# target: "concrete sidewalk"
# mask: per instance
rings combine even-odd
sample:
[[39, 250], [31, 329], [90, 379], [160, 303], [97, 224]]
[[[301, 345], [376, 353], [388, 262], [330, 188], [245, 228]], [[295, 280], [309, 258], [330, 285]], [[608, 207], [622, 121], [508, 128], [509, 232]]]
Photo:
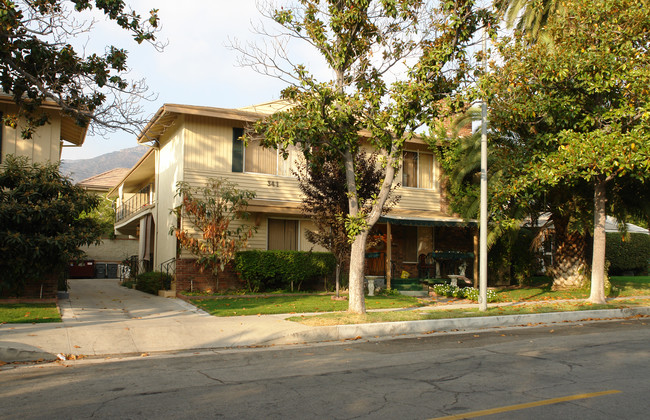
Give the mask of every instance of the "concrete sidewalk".
[[[311, 327], [284, 320], [290, 315], [274, 315], [227, 317], [213, 317], [179, 299], [162, 298], [119, 286], [116, 280], [71, 280], [70, 298], [59, 300], [63, 323], [35, 324], [0, 324], [0, 361], [7, 362], [45, 360], [55, 360], [59, 354], [81, 356], [133, 355], [154, 352], [308, 343], [429, 333], [437, 331], [472, 331], [490, 328], [514, 327], [559, 322], [575, 322], [594, 319], [621, 318], [638, 315], [650, 316], [650, 307], [616, 310], [609, 310], [432, 320], [318, 327]], [[451, 309], [462, 305], [439, 305], [428, 309]]]

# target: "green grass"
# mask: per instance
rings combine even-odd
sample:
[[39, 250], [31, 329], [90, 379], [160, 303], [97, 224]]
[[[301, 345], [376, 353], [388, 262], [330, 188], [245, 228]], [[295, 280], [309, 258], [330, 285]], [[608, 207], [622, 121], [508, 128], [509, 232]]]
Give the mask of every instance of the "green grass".
[[[348, 301], [333, 301], [329, 295], [316, 295], [294, 294], [280, 296], [269, 295], [262, 297], [226, 297], [211, 299], [192, 299], [192, 303], [198, 307], [215, 316], [231, 316], [269, 314], [304, 313], [321, 312], [334, 312], [347, 310]], [[586, 299], [589, 295], [589, 290], [563, 291], [551, 291], [551, 279], [542, 277], [533, 279], [531, 287], [497, 290], [499, 302], [551, 301], [567, 299]], [[650, 276], [643, 277], [613, 277], [611, 281], [615, 288], [612, 296], [626, 297], [637, 296], [650, 296]], [[365, 297], [367, 309], [378, 309], [415, 307], [424, 305], [416, 298], [396, 294], [388, 296]], [[398, 320], [406, 320], [399, 318], [413, 316], [410, 311], [382, 315], [370, 314], [369, 317], [394, 317]], [[517, 309], [517, 311], [544, 311], [543, 306], [536, 309]], [[460, 310], [459, 316], [469, 316], [470, 310]], [[434, 314], [424, 319], [430, 319], [439, 315]], [[584, 304], [587, 309], [595, 306]]]
[[650, 300], [630, 300], [628, 301], [617, 301], [606, 304], [598, 305], [581, 302], [563, 302], [526, 305], [491, 307], [485, 312], [481, 312], [476, 308], [471, 308], [444, 310], [419, 310], [380, 312], [370, 312], [364, 315], [341, 313], [332, 313], [310, 316], [299, 316], [288, 318], [288, 320], [312, 326], [323, 326], [368, 323], [426, 320], [494, 316], [541, 313], [606, 309], [618, 309], [636, 306], [646, 306], [650, 304]]
[[[552, 291], [551, 288], [552, 281], [548, 278], [534, 278], [532, 286], [512, 289], [497, 290], [498, 300], [500, 302], [532, 301], [539, 300], [578, 299], [589, 298], [589, 289], [566, 291]], [[610, 297], [625, 297], [650, 295], [650, 276], [632, 276], [626, 277], [620, 276], [610, 277], [613, 288]]]
[[61, 322], [61, 318], [55, 303], [20, 303], [18, 304], [0, 304], [0, 323], [38, 323]]
[[625, 297], [636, 296], [650, 296], [650, 276], [618, 276], [610, 279], [614, 288], [612, 292], [613, 296]]
[[[213, 299], [191, 299], [192, 304], [215, 316], [234, 316], [247, 315], [301, 313], [342, 311], [348, 310], [348, 300], [333, 300], [330, 295], [304, 295], [300, 296], [271, 296], [246, 298], [242, 297]], [[366, 297], [366, 308], [371, 309], [401, 308], [423, 306], [417, 298], [399, 295], [383, 296]]]

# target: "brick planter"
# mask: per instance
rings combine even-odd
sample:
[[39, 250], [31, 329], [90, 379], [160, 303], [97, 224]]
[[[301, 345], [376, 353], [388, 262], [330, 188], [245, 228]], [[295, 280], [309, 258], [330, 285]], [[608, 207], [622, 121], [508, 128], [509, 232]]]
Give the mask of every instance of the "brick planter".
[[[195, 259], [178, 259], [176, 262], [176, 291], [215, 291], [216, 287], [216, 279], [213, 274], [205, 270], [202, 273], [201, 268], [197, 263]], [[219, 273], [219, 290], [236, 289], [242, 288], [244, 284], [240, 279], [235, 271], [232, 262], [226, 266], [224, 271]]]

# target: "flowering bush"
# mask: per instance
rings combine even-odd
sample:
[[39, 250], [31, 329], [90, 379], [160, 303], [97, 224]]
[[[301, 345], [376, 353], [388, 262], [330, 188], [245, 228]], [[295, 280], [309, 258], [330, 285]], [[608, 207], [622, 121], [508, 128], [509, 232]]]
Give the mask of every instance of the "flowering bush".
[[[478, 302], [479, 298], [479, 289], [471, 287], [467, 287], [463, 289], [464, 294], [465, 298], [474, 301]], [[487, 302], [493, 302], [497, 300], [497, 295], [495, 291], [487, 288]]]
[[[478, 301], [479, 295], [479, 289], [471, 287], [459, 288], [459, 287], [447, 284], [437, 284], [432, 287], [435, 294], [442, 296], [458, 298], [460, 299], [465, 298], [474, 301]], [[487, 292], [487, 298], [488, 302], [492, 302], [497, 300], [497, 295], [495, 291], [488, 289]]]

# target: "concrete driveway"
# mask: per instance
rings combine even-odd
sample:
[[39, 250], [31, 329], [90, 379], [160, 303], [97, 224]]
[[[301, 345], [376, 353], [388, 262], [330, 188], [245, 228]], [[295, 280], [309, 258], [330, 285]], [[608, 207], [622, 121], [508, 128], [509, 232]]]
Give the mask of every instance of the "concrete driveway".
[[270, 344], [287, 336], [308, 330], [310, 327], [284, 320], [282, 316], [249, 316], [220, 318], [211, 316], [179, 299], [162, 298], [119, 286], [118, 281], [113, 279], [82, 279], [70, 281], [69, 298], [58, 300], [64, 324], [10, 324], [0, 325], [0, 360], [10, 361], [29, 360], [39, 358], [50, 359], [57, 354], [95, 356], [101, 355], [136, 354], [151, 352], [233, 347]]

